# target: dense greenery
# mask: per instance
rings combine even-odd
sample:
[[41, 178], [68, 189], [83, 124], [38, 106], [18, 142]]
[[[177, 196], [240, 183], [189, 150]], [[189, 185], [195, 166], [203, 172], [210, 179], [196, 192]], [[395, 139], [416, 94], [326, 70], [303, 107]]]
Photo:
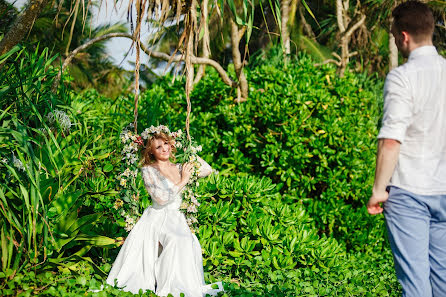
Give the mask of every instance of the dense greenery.
[[[248, 102], [238, 105], [232, 102], [234, 94], [222, 84], [214, 84], [218, 79], [217, 73], [213, 73], [195, 88], [192, 97], [194, 107], [192, 123], [193, 133], [203, 145], [205, 157], [223, 173], [231, 174], [239, 172], [269, 177], [282, 188], [281, 192], [286, 194], [286, 203], [302, 203], [315, 220], [320, 232], [339, 239], [347, 248], [362, 251], [370, 247], [365, 243], [374, 241], [372, 248], [382, 249], [383, 241], [375, 238], [384, 238], [382, 220], [366, 215], [364, 205], [370, 192], [373, 175], [378, 117], [381, 98], [382, 81], [362, 74], [347, 73], [346, 77], [340, 78], [336, 75], [335, 68], [330, 66], [314, 67], [311, 59], [304, 55], [286, 66], [274, 56], [259, 57], [248, 73], [251, 86], [251, 96]], [[141, 103], [141, 118], [150, 115], [150, 110], [146, 113], [144, 107], [159, 101], [162, 111], [160, 118], [170, 118], [171, 123], [183, 123], [185, 119], [185, 104], [180, 81], [172, 85], [167, 77], [163, 82], [147, 91]], [[264, 64], [265, 59], [270, 63]]]
[[[223, 280], [227, 289], [226, 296], [397, 296], [399, 291], [393, 271], [391, 256], [386, 244], [382, 217], [368, 217], [363, 206], [370, 192], [380, 100], [381, 80], [362, 74], [349, 73], [343, 78], [336, 77], [333, 66], [315, 67], [308, 56], [301, 56], [284, 66], [273, 52], [254, 59], [246, 71], [251, 88], [249, 101], [237, 105], [233, 103], [234, 92], [221, 82], [212, 71], [196, 86], [192, 95], [193, 112], [190, 133], [204, 146], [203, 158], [221, 172], [200, 182], [201, 199], [199, 239], [202, 244], [206, 281]], [[100, 288], [126, 234], [117, 215], [120, 211], [115, 202], [119, 189], [116, 178], [122, 169], [119, 134], [122, 128], [133, 119], [133, 97], [124, 95], [112, 100], [92, 90], [77, 93], [62, 87], [54, 94], [50, 88], [56, 72], [47, 53], [30, 53], [17, 48], [0, 74], [1, 121], [0, 174], [2, 181], [0, 187], [1, 264], [0, 289], [3, 295], [31, 296], [39, 293], [52, 296], [131, 296], [108, 286], [98, 292], [91, 291]], [[185, 112], [183, 82], [166, 77], [145, 92], [140, 101], [139, 131], [153, 123], [168, 124], [172, 130], [184, 127]], [[142, 209], [150, 203], [139, 176], [137, 187]]]

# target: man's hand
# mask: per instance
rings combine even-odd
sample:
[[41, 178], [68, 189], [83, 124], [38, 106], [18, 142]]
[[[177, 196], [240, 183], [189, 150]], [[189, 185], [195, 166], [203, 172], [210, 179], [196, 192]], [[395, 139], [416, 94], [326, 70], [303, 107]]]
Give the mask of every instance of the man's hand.
[[375, 215], [383, 212], [383, 208], [381, 207], [381, 203], [387, 201], [389, 195], [386, 189], [392, 176], [399, 158], [400, 147], [400, 143], [398, 140], [390, 139], [379, 139], [375, 174], [375, 180], [372, 191], [372, 195], [367, 204], [367, 209], [370, 214]]
[[372, 195], [367, 204], [367, 210], [369, 214], [374, 215], [379, 214], [383, 212], [383, 207], [382, 209], [381, 203], [386, 202], [389, 196], [388, 192], [384, 190], [385, 191], [376, 191], [378, 192], [373, 191]]

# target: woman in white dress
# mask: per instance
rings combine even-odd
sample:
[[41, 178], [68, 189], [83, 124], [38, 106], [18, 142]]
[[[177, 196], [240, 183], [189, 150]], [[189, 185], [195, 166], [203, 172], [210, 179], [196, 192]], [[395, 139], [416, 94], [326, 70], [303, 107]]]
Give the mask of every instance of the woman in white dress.
[[[221, 283], [218, 283], [218, 289], [211, 289], [211, 285], [205, 285], [204, 280], [201, 249], [198, 239], [190, 230], [184, 215], [179, 209], [182, 202], [182, 190], [189, 180], [192, 172], [192, 165], [187, 163], [183, 165], [171, 163], [174, 147], [172, 137], [162, 132], [151, 134], [147, 141], [146, 148], [143, 154], [143, 166], [141, 170], [145, 186], [152, 199], [152, 206], [147, 208], [129, 234], [116, 259], [106, 281], [109, 285], [114, 285], [116, 280], [117, 286], [133, 293], [138, 293], [140, 289], [144, 291], [148, 289], [153, 291], [160, 296], [167, 296], [169, 293], [178, 297], [183, 292], [186, 297], [202, 297], [207, 294], [214, 295], [223, 289]], [[211, 173], [211, 167], [205, 161], [200, 158], [201, 168], [198, 176], [205, 177]]]

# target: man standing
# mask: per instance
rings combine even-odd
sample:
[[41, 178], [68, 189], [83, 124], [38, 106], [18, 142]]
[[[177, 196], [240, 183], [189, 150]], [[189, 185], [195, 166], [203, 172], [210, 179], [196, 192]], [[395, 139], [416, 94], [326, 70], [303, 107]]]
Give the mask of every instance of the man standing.
[[[369, 214], [377, 214], [384, 211], [390, 244], [393, 252], [397, 277], [403, 288], [403, 297], [446, 297], [446, 60], [439, 55], [432, 43], [434, 20], [431, 10], [424, 4], [416, 1], [407, 1], [396, 7], [392, 13], [394, 19], [391, 32], [394, 36], [397, 47], [404, 57], [408, 57], [408, 62], [391, 71], [387, 76], [384, 88], [384, 111], [382, 125], [378, 137], [378, 148], [374, 187], [367, 207]], [[384, 207], [379, 206], [384, 201]]]

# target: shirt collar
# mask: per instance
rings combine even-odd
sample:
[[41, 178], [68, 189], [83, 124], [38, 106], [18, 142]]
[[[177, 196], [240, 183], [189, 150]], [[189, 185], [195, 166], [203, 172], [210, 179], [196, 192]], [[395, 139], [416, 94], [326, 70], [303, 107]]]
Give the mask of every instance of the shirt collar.
[[409, 60], [412, 59], [416, 58], [420, 56], [436, 55], [438, 54], [436, 49], [435, 46], [421, 46], [412, 51], [411, 52], [409, 56]]

